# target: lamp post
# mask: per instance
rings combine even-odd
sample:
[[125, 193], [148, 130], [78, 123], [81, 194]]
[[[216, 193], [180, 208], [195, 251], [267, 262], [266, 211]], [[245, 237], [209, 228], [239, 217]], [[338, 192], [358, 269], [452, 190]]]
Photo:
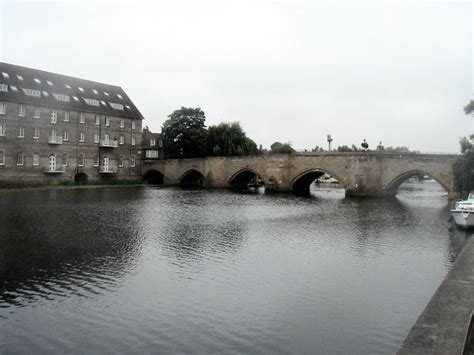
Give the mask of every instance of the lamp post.
[[327, 135], [328, 147], [328, 151], [331, 151], [331, 143], [333, 140], [333, 139], [330, 134]]

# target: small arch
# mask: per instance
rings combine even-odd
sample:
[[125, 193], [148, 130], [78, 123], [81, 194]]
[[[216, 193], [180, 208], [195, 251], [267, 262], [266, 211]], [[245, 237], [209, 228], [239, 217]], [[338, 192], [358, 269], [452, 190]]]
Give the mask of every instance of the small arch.
[[228, 181], [229, 186], [234, 189], [245, 190], [250, 187], [254, 187], [265, 186], [264, 182], [260, 175], [252, 169], [244, 168], [233, 174]]
[[164, 182], [164, 175], [160, 172], [159, 171], [154, 169], [149, 169], [151, 170], [146, 171], [144, 175], [143, 176], [143, 180], [148, 184], [158, 185], [162, 185]]
[[412, 177], [420, 176], [424, 176], [426, 175], [432, 178], [440, 185], [449, 193], [449, 188], [440, 180], [435, 176], [420, 170], [412, 170], [401, 174], [394, 178], [384, 189], [384, 195], [392, 196], [396, 195], [400, 186], [408, 179]]
[[328, 174], [334, 177], [341, 183], [341, 180], [329, 171], [320, 169], [313, 169], [304, 172], [295, 177], [291, 183], [292, 191], [297, 194], [309, 194], [310, 190], [310, 186], [312, 182], [326, 174]]
[[202, 173], [195, 169], [190, 169], [181, 176], [180, 181], [180, 186], [183, 187], [203, 187], [204, 179], [204, 177]]
[[88, 182], [88, 175], [82, 172], [78, 172], [74, 177], [74, 180], [76, 184], [84, 184]]

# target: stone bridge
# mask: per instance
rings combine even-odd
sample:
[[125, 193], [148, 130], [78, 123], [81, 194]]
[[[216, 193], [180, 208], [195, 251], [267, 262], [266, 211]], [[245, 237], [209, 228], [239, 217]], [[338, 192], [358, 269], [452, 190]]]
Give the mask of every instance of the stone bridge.
[[241, 157], [209, 157], [195, 159], [144, 161], [142, 169], [144, 179], [151, 183], [163, 184], [167, 186], [202, 186], [206, 188], [243, 188], [253, 181], [264, 183], [265, 191], [307, 193], [312, 182], [326, 172], [338, 180], [348, 196], [386, 196], [395, 195], [400, 185], [411, 176], [427, 175], [435, 179], [448, 193], [449, 197], [454, 197], [452, 165], [459, 155], [415, 154], [383, 154], [367, 152], [369, 153], [312, 153], [292, 155], [272, 155]]

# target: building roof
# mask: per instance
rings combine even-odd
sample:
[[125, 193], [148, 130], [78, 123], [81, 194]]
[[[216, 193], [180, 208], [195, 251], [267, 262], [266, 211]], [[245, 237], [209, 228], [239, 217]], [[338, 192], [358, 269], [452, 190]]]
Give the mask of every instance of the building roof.
[[75, 111], [89, 112], [106, 115], [139, 119], [144, 119], [141, 113], [121, 87], [77, 78], [30, 68], [0, 62], [0, 101], [14, 102], [54, 108]]

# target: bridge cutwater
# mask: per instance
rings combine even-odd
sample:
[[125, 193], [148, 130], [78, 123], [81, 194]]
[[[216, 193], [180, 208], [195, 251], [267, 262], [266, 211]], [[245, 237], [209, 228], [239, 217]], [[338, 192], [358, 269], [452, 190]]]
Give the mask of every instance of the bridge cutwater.
[[364, 153], [329, 153], [285, 155], [267, 155], [248, 157], [211, 157], [191, 159], [174, 159], [155, 161], [144, 161], [142, 168], [144, 179], [149, 182], [171, 186], [201, 186], [207, 188], [244, 188], [255, 178], [265, 185], [265, 191], [283, 192], [308, 193], [312, 182], [326, 173], [336, 178], [344, 189], [346, 196], [393, 196], [404, 181], [410, 177], [418, 175], [429, 175], [448, 191], [448, 197], [455, 197], [452, 165], [459, 156], [454, 154], [384, 154], [368, 152]]

